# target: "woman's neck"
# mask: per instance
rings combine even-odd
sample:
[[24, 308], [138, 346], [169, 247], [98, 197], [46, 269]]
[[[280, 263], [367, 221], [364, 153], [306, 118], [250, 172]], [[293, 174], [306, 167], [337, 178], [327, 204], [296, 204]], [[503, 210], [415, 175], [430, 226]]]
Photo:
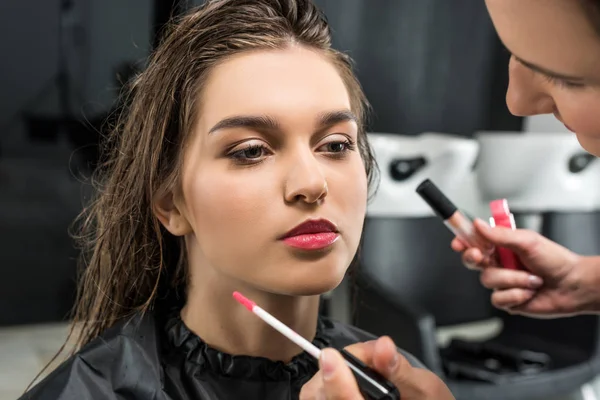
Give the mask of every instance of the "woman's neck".
[[319, 296], [290, 296], [276, 295], [253, 289], [241, 283], [236, 283], [215, 271], [203, 271], [202, 276], [193, 276], [190, 282], [186, 304], [180, 315], [188, 328], [213, 348], [234, 355], [246, 355], [266, 358], [277, 361], [289, 362], [292, 358], [303, 351], [280, 333], [276, 331], [233, 299], [232, 295], [233, 291], [239, 291], [306, 339], [312, 341], [316, 333], [319, 304]]

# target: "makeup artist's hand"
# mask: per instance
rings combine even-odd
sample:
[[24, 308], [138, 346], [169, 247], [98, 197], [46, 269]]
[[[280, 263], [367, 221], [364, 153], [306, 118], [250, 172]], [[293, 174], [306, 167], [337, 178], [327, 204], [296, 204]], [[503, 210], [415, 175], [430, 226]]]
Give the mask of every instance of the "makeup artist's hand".
[[458, 238], [454, 239], [451, 245], [455, 251], [462, 253], [462, 259], [467, 267], [481, 270], [480, 280], [484, 286], [494, 290], [491, 301], [495, 306], [513, 313], [544, 318], [569, 315], [590, 311], [596, 306], [599, 291], [598, 280], [595, 276], [600, 273], [600, 265], [590, 268], [585, 268], [586, 257], [579, 256], [566, 248], [546, 238], [534, 231], [521, 229], [513, 230], [501, 227], [492, 228], [481, 220], [475, 220], [475, 227], [480, 234], [495, 245], [508, 248], [518, 256], [527, 271], [520, 271], [501, 268], [496, 257], [485, 258], [479, 249], [466, 247]]
[[[428, 370], [412, 367], [406, 359], [397, 352], [397, 348], [389, 337], [382, 337], [375, 341], [359, 343], [344, 348], [382, 375], [396, 386], [401, 394], [402, 400], [454, 400], [453, 396], [441, 379]], [[325, 349], [320, 360], [320, 371], [301, 389], [300, 400], [318, 399], [337, 400], [355, 400], [363, 398], [358, 388], [355, 378], [340, 353], [332, 349]]]

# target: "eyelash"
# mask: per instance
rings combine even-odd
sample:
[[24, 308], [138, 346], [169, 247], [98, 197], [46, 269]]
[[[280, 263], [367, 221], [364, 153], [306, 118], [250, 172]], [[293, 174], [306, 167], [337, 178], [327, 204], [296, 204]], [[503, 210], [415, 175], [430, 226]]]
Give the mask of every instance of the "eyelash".
[[567, 81], [554, 77], [543, 74], [541, 74], [544, 79], [548, 82], [554, 85], [562, 88], [573, 89], [580, 89], [584, 87], [584, 85], [580, 83], [575, 83]]
[[[540, 75], [548, 82], [556, 86], [561, 88], [572, 89], [582, 89], [585, 85], [581, 83], [575, 83], [544, 74], [538, 71], [532, 70], [535, 73]], [[504, 51], [505, 51], [513, 57], [514, 56], [507, 48], [503, 46]]]
[[[242, 148], [228, 154], [227, 157], [233, 160], [236, 164], [243, 165], [256, 165], [264, 161], [265, 154], [261, 154], [261, 157], [253, 158], [245, 157], [244, 153], [249, 151], [258, 150], [269, 151], [265, 145], [261, 144], [252, 144], [243, 148]], [[348, 139], [341, 141], [335, 141], [326, 143], [319, 147], [343, 144], [344, 148], [340, 151], [327, 151], [324, 153], [328, 153], [328, 156], [334, 159], [343, 159], [349, 151], [354, 151], [356, 148], [355, 142], [348, 138]]]

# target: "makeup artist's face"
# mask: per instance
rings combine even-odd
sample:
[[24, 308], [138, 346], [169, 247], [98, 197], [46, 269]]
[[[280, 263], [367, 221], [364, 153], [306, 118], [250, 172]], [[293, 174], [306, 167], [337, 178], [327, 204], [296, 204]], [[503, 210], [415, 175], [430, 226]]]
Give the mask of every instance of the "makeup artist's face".
[[[499, 36], [507, 48], [513, 55], [510, 62], [510, 82], [507, 94], [507, 104], [513, 114], [523, 116], [552, 113], [572, 131], [576, 134], [581, 145], [592, 154], [600, 155], [600, 15], [590, 16], [599, 11], [584, 6], [583, 2], [570, 0], [486, 0], [489, 12]], [[594, 20], [598, 21], [599, 26], [593, 27]]]
[[[192, 268], [211, 268], [227, 279], [272, 293], [297, 295], [323, 293], [337, 286], [343, 277], [357, 249], [366, 210], [367, 184], [365, 169], [356, 146], [358, 132], [345, 86], [334, 66], [318, 53], [297, 46], [284, 50], [245, 53], [227, 60], [212, 71], [202, 94], [199, 120], [185, 158], [182, 181], [183, 200], [186, 215], [194, 232], [191, 251], [199, 261]], [[290, 230], [307, 221], [321, 221], [309, 228], [321, 234], [285, 238]]]

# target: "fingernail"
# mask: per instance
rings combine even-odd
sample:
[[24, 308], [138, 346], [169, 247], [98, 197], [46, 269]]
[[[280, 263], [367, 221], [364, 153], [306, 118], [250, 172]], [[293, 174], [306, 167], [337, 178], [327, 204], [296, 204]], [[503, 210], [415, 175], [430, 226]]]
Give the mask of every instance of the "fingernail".
[[467, 263], [464, 265], [468, 268], [467, 269], [475, 271], [481, 271], [481, 269], [477, 264], [471, 263]]
[[328, 380], [332, 378], [334, 374], [335, 370], [335, 364], [333, 359], [334, 355], [331, 354], [329, 349], [324, 349], [321, 353], [320, 359], [321, 363], [321, 368], [323, 375], [323, 380]]
[[539, 277], [534, 275], [530, 275], [528, 279], [529, 279], [529, 286], [532, 288], [536, 289], [542, 286], [543, 285], [543, 281], [542, 278]]
[[398, 356], [399, 355], [395, 354], [394, 355], [390, 362], [388, 367], [390, 372], [394, 372], [398, 364]]
[[489, 230], [490, 228], [490, 226], [484, 221], [480, 219], [477, 219], [479, 226], [482, 230]]

